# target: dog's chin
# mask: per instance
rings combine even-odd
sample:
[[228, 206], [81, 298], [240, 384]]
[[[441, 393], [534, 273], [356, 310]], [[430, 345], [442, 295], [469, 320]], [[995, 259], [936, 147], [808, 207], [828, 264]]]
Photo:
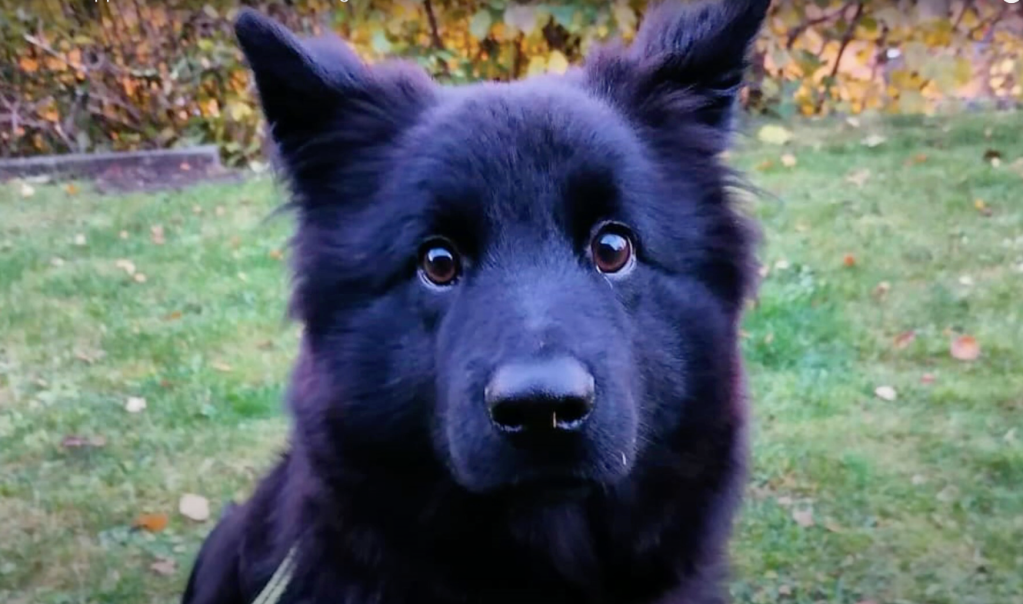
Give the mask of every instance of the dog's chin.
[[503, 479], [492, 477], [484, 482], [470, 481], [461, 483], [463, 487], [478, 496], [510, 504], [523, 505], [541, 505], [573, 502], [584, 500], [604, 487], [599, 480], [567, 472], [563, 473], [548, 473], [540, 475], [520, 475]]

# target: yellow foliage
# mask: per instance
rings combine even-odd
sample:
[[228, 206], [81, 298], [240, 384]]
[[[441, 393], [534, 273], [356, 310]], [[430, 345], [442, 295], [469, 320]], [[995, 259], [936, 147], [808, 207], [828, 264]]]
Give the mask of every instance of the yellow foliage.
[[[1, 72], [0, 97], [12, 94], [38, 121], [0, 125], [4, 153], [26, 154], [168, 146], [184, 140], [217, 143], [229, 161], [250, 159], [261, 153], [263, 129], [251, 82], [230, 28], [237, 2], [230, 0], [180, 0], [174, 3], [139, 2], [97, 3], [89, 8], [94, 18], [82, 24], [70, 3], [0, 0], [0, 13], [25, 17], [0, 21], [0, 44], [16, 62]], [[1002, 10], [1002, 2], [954, 2], [953, 18], [924, 20], [887, 2], [864, 2], [857, 18], [857, 0], [775, 0], [754, 57], [761, 61], [751, 72], [750, 89], [742, 95], [751, 110], [817, 115], [839, 112], [933, 112], [948, 99], [988, 94], [1023, 101], [1023, 13]], [[538, 4], [517, 0], [494, 3], [483, 0], [381, 0], [339, 3], [331, 0], [308, 0], [286, 7], [273, 0], [254, 0], [258, 9], [273, 5], [273, 15], [298, 31], [312, 32], [329, 27], [342, 34], [367, 61], [376, 62], [395, 55], [415, 60], [439, 79], [463, 83], [481, 79], [510, 80], [541, 73], [562, 73], [594, 47], [613, 36], [629, 41], [642, 21], [647, 0], [616, 0], [602, 4], [574, 0]]]

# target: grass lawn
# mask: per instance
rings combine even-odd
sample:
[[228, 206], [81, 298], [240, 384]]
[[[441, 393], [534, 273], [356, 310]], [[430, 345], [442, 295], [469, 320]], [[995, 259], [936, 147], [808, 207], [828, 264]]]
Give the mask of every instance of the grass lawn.
[[[752, 206], [765, 225], [763, 260], [768, 270], [759, 301], [746, 318], [744, 339], [755, 402], [755, 471], [733, 549], [736, 602], [1002, 604], [1023, 603], [1023, 161], [1023, 116], [989, 115], [955, 119], [909, 119], [853, 126], [843, 123], [797, 126], [787, 148], [758, 143], [752, 129], [734, 159], [768, 193]], [[287, 217], [265, 220], [282, 193], [265, 177], [239, 185], [200, 186], [183, 192], [98, 197], [85, 186], [39, 185], [26, 197], [18, 184], [0, 184], [0, 603], [175, 603], [197, 546], [214, 521], [194, 522], [178, 513], [179, 497], [190, 492], [209, 498], [214, 519], [225, 500], [245, 496], [287, 435], [280, 397], [295, 351], [297, 327], [284, 321], [287, 282], [281, 257], [290, 225]], [[982, 351], [973, 363], [952, 358], [949, 343], [960, 334], [975, 337]], [[143, 514], [166, 514], [170, 522], [160, 531], [132, 530], [133, 520]], [[144, 398], [147, 408], [134, 414], [126, 409], [130, 397]], [[983, 157], [989, 149], [1001, 153], [997, 167]], [[861, 142], [873, 134], [886, 137], [874, 147]]]

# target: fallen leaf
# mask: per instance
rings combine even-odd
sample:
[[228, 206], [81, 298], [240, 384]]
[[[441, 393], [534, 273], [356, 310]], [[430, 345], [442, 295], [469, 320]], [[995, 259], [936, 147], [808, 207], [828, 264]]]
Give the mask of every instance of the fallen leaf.
[[891, 289], [891, 284], [886, 281], [882, 281], [874, 288], [873, 293], [876, 298], [881, 299], [887, 296]]
[[34, 196], [36, 190], [31, 185], [26, 182], [22, 182], [20, 186], [20, 193], [22, 197], [26, 198]]
[[984, 200], [978, 198], [974, 200], [974, 206], [976, 210], [985, 216], [990, 216], [994, 213]]
[[179, 166], [179, 168], [183, 171], [188, 171], [192, 168], [188, 162], [182, 162]]
[[257, 348], [261, 350], [269, 350], [273, 348], [274, 344], [272, 340], [266, 340], [257, 344]]
[[938, 500], [946, 503], [955, 501], [958, 497], [959, 493], [959, 488], [953, 485], [948, 485], [939, 492], [936, 496]]
[[909, 166], [922, 164], [928, 160], [928, 155], [923, 153], [919, 153], [910, 158], [905, 161], [904, 165]]
[[926, 384], [932, 384], [936, 380], [936, 376], [931, 373], [924, 373], [921, 377], [921, 383]]
[[786, 153], [781, 156], [781, 163], [786, 167], [791, 168], [797, 165], [797, 159], [795, 155], [790, 153]]
[[147, 279], [145, 275], [142, 273], [137, 273], [133, 275], [133, 278], [136, 282], [141, 283], [145, 283]]
[[891, 402], [896, 400], [897, 396], [896, 390], [890, 386], [880, 386], [875, 389], [875, 395], [879, 398], [886, 401]]
[[222, 206], [217, 206], [215, 209], [215, 215], [218, 216], [223, 216], [225, 213], [225, 208]]
[[910, 345], [914, 341], [916, 336], [914, 330], [909, 330], [901, 333], [894, 338], [894, 345], [896, 349], [904, 349]]
[[85, 246], [87, 243], [86, 235], [82, 234], [76, 234], [73, 241], [75, 245], [80, 246]]
[[792, 133], [781, 125], [769, 124], [760, 128], [757, 136], [760, 141], [768, 144], [783, 145], [789, 142], [792, 138]]
[[850, 116], [845, 119], [847, 124], [854, 128], [860, 128], [861, 124], [860, 120], [856, 117]]
[[950, 346], [950, 355], [957, 360], [969, 362], [978, 359], [981, 353], [979, 342], [972, 336], [966, 335], [962, 335], [953, 339]]
[[59, 267], [64, 266], [65, 262], [62, 258], [58, 257], [55, 257], [51, 259], [51, 265], [55, 267]]
[[990, 159], [990, 165], [994, 168], [999, 168], [1001, 165], [1001, 159], [997, 157]]
[[984, 129], [984, 135], [986, 139], [990, 139], [993, 135], [993, 128], [989, 127]]
[[135, 264], [131, 261], [127, 259], [120, 259], [115, 262], [115, 266], [123, 270], [130, 276], [135, 274], [136, 270]]
[[1002, 153], [998, 150], [989, 148], [985, 151], [983, 155], [983, 159], [990, 162], [996, 159], [1000, 160], [1002, 157]]
[[127, 239], [129, 235], [127, 231], [123, 230], [119, 233], [120, 240], [121, 239]]
[[176, 563], [173, 559], [165, 558], [159, 558], [150, 565], [150, 569], [155, 573], [162, 576], [172, 576], [176, 571]]
[[843, 257], [843, 265], [848, 268], [854, 267], [857, 263], [854, 255], [850, 254], [845, 254]]
[[791, 515], [794, 520], [800, 527], [805, 528], [811, 527], [815, 525], [812, 509], [803, 509], [801, 510], [793, 510]]
[[105, 356], [104, 352], [100, 350], [76, 350], [74, 354], [75, 358], [90, 364]]
[[773, 160], [769, 159], [766, 159], [756, 165], [755, 169], [759, 171], [766, 171], [772, 168], [774, 164]]
[[174, 321], [179, 319], [183, 316], [181, 311], [173, 311], [164, 317], [164, 321]]
[[150, 228], [151, 234], [151, 239], [154, 244], [158, 245], [162, 245], [165, 243], [165, 239], [164, 228], [160, 225], [155, 225]]
[[792, 588], [789, 586], [784, 584], [778, 587], [778, 594], [782, 596], [788, 596], [792, 594]]
[[78, 192], [78, 188], [72, 183], [67, 183], [64, 188], [65, 192], [69, 195], [76, 195]]
[[197, 215], [201, 214], [203, 210], [201, 206], [197, 205], [193, 205], [192, 210], [193, 213]]
[[179, 512], [184, 516], [194, 521], [201, 522], [206, 520], [210, 517], [210, 512], [208, 500], [204, 497], [194, 494], [185, 494], [180, 498], [179, 505]]
[[824, 528], [830, 532], [835, 533], [842, 533], [846, 530], [833, 519], [828, 519], [823, 524]]
[[126, 410], [131, 413], [139, 413], [147, 408], [146, 399], [139, 397], [128, 397], [125, 406]]
[[96, 448], [102, 447], [106, 445], [106, 439], [101, 436], [88, 437], [73, 435], [68, 435], [63, 438], [60, 445], [65, 448], [72, 449], [91, 447]]
[[845, 178], [846, 182], [848, 182], [862, 188], [871, 177], [871, 171], [868, 169], [859, 169], [848, 174]]
[[876, 147], [882, 144], [888, 140], [884, 136], [877, 134], [872, 134], [863, 139], [862, 144], [870, 148]]
[[968, 275], [962, 275], [959, 279], [959, 284], [966, 286], [971, 286], [975, 283], [972, 277]]
[[153, 513], [149, 514], [141, 514], [136, 517], [132, 524], [134, 528], [145, 530], [152, 533], [160, 532], [165, 529], [168, 523], [168, 515], [161, 513]]
[[269, 252], [269, 257], [275, 260], [281, 260], [283, 257], [283, 252], [279, 249], [274, 249]]
[[233, 369], [230, 365], [220, 362], [211, 362], [211, 367], [216, 370], [222, 372], [229, 372]]
[[911, 483], [915, 486], [919, 486], [928, 482], [925, 476], [919, 474], [915, 474], [911, 479]]

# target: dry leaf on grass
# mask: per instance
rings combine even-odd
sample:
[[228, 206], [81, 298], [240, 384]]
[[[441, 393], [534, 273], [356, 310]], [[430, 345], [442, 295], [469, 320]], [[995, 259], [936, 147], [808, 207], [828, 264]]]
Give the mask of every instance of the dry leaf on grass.
[[979, 358], [981, 350], [978, 341], [972, 336], [966, 335], [962, 335], [953, 339], [950, 346], [950, 355], [957, 360], [969, 362]]
[[208, 500], [204, 497], [194, 494], [184, 494], [179, 501], [179, 512], [184, 516], [194, 521], [201, 522], [207, 520], [210, 516], [210, 512]]
[[908, 330], [897, 335], [894, 340], [894, 345], [896, 349], [903, 349], [909, 346], [914, 341], [916, 336], [914, 330]]
[[891, 402], [896, 400], [897, 396], [897, 392], [893, 387], [889, 386], [880, 386], [875, 389], [875, 395], [879, 398], [886, 401]]
[[862, 144], [870, 148], [876, 147], [882, 144], [888, 140], [884, 136], [877, 134], [872, 134], [863, 139]]
[[68, 449], [90, 448], [88, 447], [97, 448], [102, 447], [106, 445], [106, 439], [101, 436], [88, 437], [75, 435], [66, 435], [61, 442], [61, 446]]
[[768, 144], [783, 145], [789, 142], [792, 138], [792, 133], [781, 125], [769, 124], [760, 128], [757, 136], [760, 141]]
[[793, 519], [800, 527], [805, 528], [811, 527], [815, 524], [812, 509], [799, 509], [793, 511], [791, 515]]
[[139, 397], [128, 397], [124, 408], [130, 413], [139, 413], [146, 409], [147, 406], [146, 399]]
[[936, 380], [936, 376], [931, 373], [924, 373], [921, 377], [921, 383], [927, 385], [932, 384]]
[[790, 153], [786, 153], [781, 156], [781, 162], [784, 166], [789, 168], [793, 167], [797, 165], [797, 159], [795, 155]]
[[165, 242], [165, 237], [164, 228], [160, 225], [155, 225], [150, 228], [151, 234], [151, 239], [154, 244], [159, 245], [163, 245]]
[[135, 264], [131, 261], [126, 259], [120, 259], [115, 262], [116, 267], [123, 270], [130, 276], [134, 275], [136, 272], [136, 268]]
[[86, 235], [82, 234], [76, 234], [74, 238], [74, 244], [77, 246], [85, 246], [87, 243]]
[[843, 257], [843, 266], [849, 268], [854, 267], [857, 263], [855, 256], [851, 254], [845, 254]]
[[168, 523], [168, 518], [166, 514], [160, 513], [154, 513], [148, 514], [144, 513], [137, 516], [132, 524], [133, 528], [144, 530], [153, 533], [159, 532], [165, 529]]
[[228, 372], [232, 371], [232, 367], [225, 363], [217, 361], [218, 362], [212, 362], [210, 366], [217, 371], [224, 372]]
[[871, 177], [871, 171], [868, 169], [860, 169], [849, 173], [845, 178], [846, 182], [848, 182], [862, 188]]
[[150, 570], [159, 575], [164, 576], [170, 576], [176, 573], [176, 563], [173, 559], [165, 558], [159, 558], [150, 565]]

